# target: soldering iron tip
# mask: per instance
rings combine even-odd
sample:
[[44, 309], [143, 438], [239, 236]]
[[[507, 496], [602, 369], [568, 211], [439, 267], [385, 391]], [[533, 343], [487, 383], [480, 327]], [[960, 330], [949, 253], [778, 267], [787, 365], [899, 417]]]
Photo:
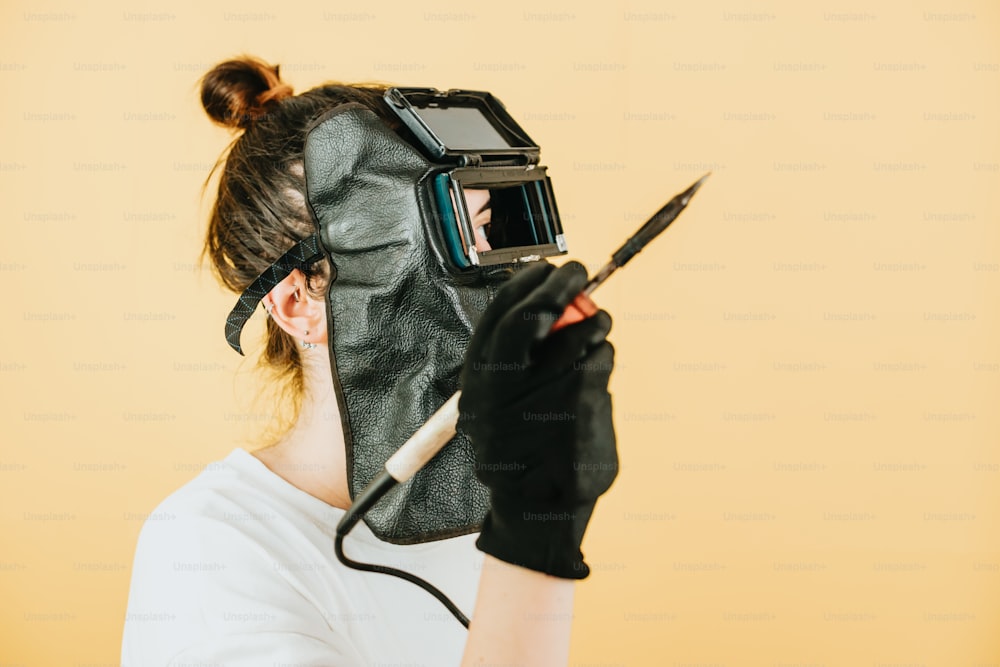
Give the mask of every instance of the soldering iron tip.
[[683, 206], [686, 206], [691, 198], [709, 176], [710, 176], [712, 172], [708, 172], [686, 190], [679, 197]]

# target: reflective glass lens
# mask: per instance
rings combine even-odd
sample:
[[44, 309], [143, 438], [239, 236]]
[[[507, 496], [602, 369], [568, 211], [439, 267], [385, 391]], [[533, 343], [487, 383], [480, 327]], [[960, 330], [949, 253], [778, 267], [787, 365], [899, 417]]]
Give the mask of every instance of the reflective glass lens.
[[448, 254], [460, 269], [471, 266], [530, 261], [567, 252], [549, 179], [542, 174], [518, 181], [502, 181], [486, 177], [472, 169], [476, 173], [440, 174], [434, 179], [434, 193]]

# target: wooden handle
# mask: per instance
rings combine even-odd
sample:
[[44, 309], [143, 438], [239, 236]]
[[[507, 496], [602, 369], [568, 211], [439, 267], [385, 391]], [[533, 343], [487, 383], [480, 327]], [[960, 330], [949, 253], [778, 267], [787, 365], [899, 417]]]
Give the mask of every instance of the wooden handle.
[[385, 463], [385, 468], [393, 478], [400, 482], [405, 482], [419, 470], [455, 435], [459, 413], [458, 404], [461, 393], [459, 390], [435, 412]]

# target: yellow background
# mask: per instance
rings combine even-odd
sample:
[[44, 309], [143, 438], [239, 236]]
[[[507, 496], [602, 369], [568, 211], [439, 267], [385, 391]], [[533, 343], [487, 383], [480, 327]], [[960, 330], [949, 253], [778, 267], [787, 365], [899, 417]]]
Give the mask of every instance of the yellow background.
[[[660, 203], [710, 169], [714, 174], [676, 225], [595, 296], [614, 316], [618, 365], [612, 381], [622, 464], [618, 481], [599, 505], [584, 547], [595, 574], [578, 588], [571, 662], [578, 667], [657, 665], [874, 665], [995, 666], [1000, 663], [1000, 350], [1000, 201], [1000, 6], [993, 0], [866, 2], [656, 2], [443, 4], [376, 1], [358, 3], [6, 2], [0, 10], [0, 216], [0, 279], [5, 300], [0, 355], [0, 601], [0, 665], [117, 665], [132, 554], [142, 518], [165, 496], [237, 446], [253, 447], [270, 414], [255, 403], [254, 367], [226, 347], [222, 322], [235, 299], [196, 265], [208, 203], [199, 196], [202, 180], [230, 137], [200, 111], [196, 81], [214, 62], [245, 51], [275, 62], [298, 92], [332, 79], [492, 90], [537, 141], [553, 177], [573, 256], [594, 267]], [[247, 348], [263, 329], [255, 317]]]

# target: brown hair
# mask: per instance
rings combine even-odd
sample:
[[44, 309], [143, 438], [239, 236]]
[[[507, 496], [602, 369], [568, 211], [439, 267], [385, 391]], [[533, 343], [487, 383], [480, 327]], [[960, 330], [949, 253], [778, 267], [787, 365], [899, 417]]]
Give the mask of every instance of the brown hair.
[[[223, 154], [205, 183], [221, 168], [217, 197], [212, 208], [202, 256], [210, 258], [214, 273], [227, 288], [241, 294], [251, 282], [297, 242], [316, 232], [305, 202], [306, 192], [302, 160], [306, 129], [314, 119], [327, 110], [347, 102], [358, 102], [374, 110], [390, 126], [396, 125], [382, 99], [386, 86], [374, 84], [327, 84], [295, 96], [290, 86], [281, 82], [278, 68], [253, 57], [245, 56], [218, 64], [201, 79], [201, 101], [208, 116], [220, 125], [242, 131]], [[303, 363], [294, 339], [268, 318], [265, 349], [258, 363], [286, 381], [285, 392], [292, 400], [296, 415], [301, 404], [304, 385]], [[311, 295], [321, 299], [329, 276], [329, 265], [323, 260], [303, 269]]]

